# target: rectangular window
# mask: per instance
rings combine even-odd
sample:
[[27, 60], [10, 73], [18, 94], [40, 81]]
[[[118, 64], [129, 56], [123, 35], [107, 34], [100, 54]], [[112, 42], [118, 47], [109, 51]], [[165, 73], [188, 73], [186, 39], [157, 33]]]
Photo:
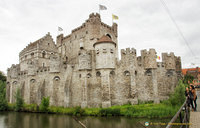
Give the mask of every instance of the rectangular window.
[[103, 53], [106, 53], [107, 52], [106, 49], [103, 49]]
[[111, 51], [109, 52], [114, 53], [114, 50], [112, 49], [109, 50]]

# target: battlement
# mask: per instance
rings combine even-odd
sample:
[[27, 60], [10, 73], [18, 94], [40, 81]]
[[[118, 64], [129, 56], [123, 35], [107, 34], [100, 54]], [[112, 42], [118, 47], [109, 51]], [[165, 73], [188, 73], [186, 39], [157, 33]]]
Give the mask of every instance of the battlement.
[[84, 22], [81, 26], [76, 28], [72, 30], [72, 33], [74, 33], [86, 27], [85, 23]]
[[102, 26], [110, 30], [113, 30], [112, 27], [102, 22], [101, 21], [101, 26]]
[[174, 63], [176, 63], [175, 56], [173, 52], [169, 53], [170, 54], [166, 53], [162, 53], [162, 60], [165, 65], [166, 69], [175, 69], [176, 68], [176, 64]]
[[155, 49], [149, 49], [149, 51], [145, 49], [143, 50], [141, 50], [141, 56], [147, 56], [152, 55], [156, 55], [156, 53]]
[[42, 43], [45, 39], [50, 38], [53, 42], [53, 39], [51, 35], [50, 36], [50, 32], [48, 32], [45, 36], [39, 39], [34, 42], [29, 42], [31, 43], [27, 45], [19, 54], [19, 56], [21, 56], [28, 51], [33, 49], [37, 49], [37, 44]]
[[125, 49], [121, 49], [121, 56], [128, 55], [132, 55], [136, 56], [136, 49], [133, 48], [129, 49], [131, 48], [127, 48]]
[[89, 18], [100, 18], [100, 14], [98, 13], [94, 14], [96, 13], [91, 13], [89, 16]]
[[128, 63], [128, 65], [133, 62], [136, 61], [136, 57], [137, 57], [136, 53], [136, 49], [132, 48], [128, 48], [124, 49], [121, 49], [121, 62], [123, 65], [127, 65]]
[[169, 54], [167, 53], [162, 53], [162, 56], [163, 58], [168, 57], [175, 57], [174, 52], [170, 52]]
[[155, 50], [156, 49], [149, 49], [149, 50], [148, 52], [145, 48], [145, 50], [141, 50], [141, 54], [142, 62], [144, 66], [145, 69], [151, 69], [149, 68], [153, 69], [151, 68], [157, 68], [156, 58], [156, 54], [157, 54]]

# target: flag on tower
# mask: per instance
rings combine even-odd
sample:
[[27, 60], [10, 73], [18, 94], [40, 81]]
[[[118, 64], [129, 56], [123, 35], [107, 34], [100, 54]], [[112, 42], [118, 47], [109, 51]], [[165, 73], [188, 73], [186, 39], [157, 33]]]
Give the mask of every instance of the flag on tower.
[[112, 19], [114, 20], [118, 20], [119, 19], [118, 16], [117, 16], [113, 14], [112, 15]]
[[99, 3], [99, 10], [107, 10], [107, 7], [103, 5], [100, 5]]
[[157, 56], [157, 59], [160, 60], [160, 56]]
[[58, 27], [58, 31], [62, 31], [64, 30], [60, 27]]

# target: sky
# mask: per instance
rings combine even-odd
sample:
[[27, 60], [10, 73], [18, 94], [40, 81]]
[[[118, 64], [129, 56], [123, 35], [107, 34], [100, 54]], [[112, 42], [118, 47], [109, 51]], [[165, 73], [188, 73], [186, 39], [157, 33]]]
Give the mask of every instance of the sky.
[[33, 42], [45, 36], [49, 31], [55, 41], [58, 34], [58, 26], [63, 28], [63, 33], [65, 36], [71, 33], [71, 30], [82, 25], [89, 16], [89, 14], [99, 12], [99, 4], [106, 6], [108, 10], [100, 11], [102, 21], [108, 25], [112, 25], [112, 14], [118, 15], [119, 19], [114, 21], [118, 24], [118, 41], [119, 49], [123, 49], [128, 47], [137, 49], [137, 54], [139, 57], [141, 49], [147, 49], [152, 48], [156, 49], [158, 57], [164, 52], [174, 52], [176, 56], [180, 56], [182, 60], [182, 68], [188, 68], [200, 66], [200, 56], [199, 52], [200, 44], [200, 7], [199, 9], [200, 1], [198, 0], [164, 0], [174, 20], [178, 26], [187, 42], [181, 36], [161, 2], [161, 0], [106, 0], [33, 0], [0, 0], [0, 71], [6, 72], [11, 65], [19, 63], [19, 52], [31, 42]]

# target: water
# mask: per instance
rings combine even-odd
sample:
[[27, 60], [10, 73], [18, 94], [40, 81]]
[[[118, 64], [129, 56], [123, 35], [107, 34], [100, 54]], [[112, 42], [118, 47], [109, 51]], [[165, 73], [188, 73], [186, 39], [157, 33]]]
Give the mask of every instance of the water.
[[[32, 113], [4, 112], [0, 112], [0, 128], [82, 128], [82, 126], [74, 120], [75, 119], [71, 116], [59, 114], [48, 114]], [[134, 118], [118, 117], [78, 117], [79, 122], [80, 121], [88, 127], [86, 128], [145, 128], [144, 123], [147, 122], [151, 122], [156, 124], [156, 125], [147, 127], [150, 128], [163, 128], [167, 126], [162, 125], [158, 125], [156, 123], [165, 123], [169, 122], [170, 119], [148, 119], [142, 118], [138, 119]]]

